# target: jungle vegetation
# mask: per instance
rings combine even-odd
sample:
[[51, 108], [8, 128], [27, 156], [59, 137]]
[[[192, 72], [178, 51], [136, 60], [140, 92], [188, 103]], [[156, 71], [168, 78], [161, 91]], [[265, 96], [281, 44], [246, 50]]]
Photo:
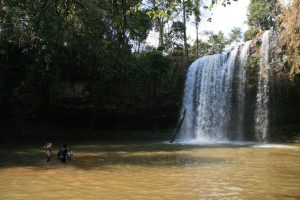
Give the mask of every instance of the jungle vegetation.
[[[196, 41], [189, 43], [186, 32], [186, 23], [190, 20], [194, 20], [197, 36], [202, 31], [197, 29], [201, 20], [212, 20], [203, 18], [203, 10], [209, 10], [220, 1], [190, 0], [168, 0], [164, 1], [152, 0], [143, 1], [139, 0], [24, 0], [0, 0], [0, 113], [2, 128], [12, 127], [24, 130], [27, 122], [38, 119], [50, 120], [57, 119], [62, 120], [72, 115], [80, 116], [80, 120], [89, 116], [86, 127], [92, 127], [96, 124], [95, 120], [98, 114], [105, 118], [108, 114], [121, 115], [125, 118], [132, 116], [154, 116], [160, 120], [171, 115], [171, 124], [176, 122], [178, 112], [180, 107], [186, 68], [195, 59], [203, 55], [220, 53], [232, 42], [241, 41], [242, 35], [240, 28], [233, 28], [230, 36], [224, 36], [223, 32], [216, 33], [205, 33], [209, 39], [205, 42], [197, 37]], [[259, 29], [264, 30], [274, 26], [277, 9], [273, 6], [276, 1], [256, 0], [251, 0], [248, 16], [249, 31], [245, 32], [245, 39], [251, 39]], [[153, 47], [145, 42], [151, 29], [159, 32], [159, 47]], [[230, 6], [231, 0], [221, 0], [223, 6]], [[295, 52], [299, 48], [293, 45], [291, 52]], [[166, 24], [171, 24], [170, 28], [166, 30]], [[294, 67], [295, 72], [300, 68]], [[67, 112], [72, 114], [63, 115]]]

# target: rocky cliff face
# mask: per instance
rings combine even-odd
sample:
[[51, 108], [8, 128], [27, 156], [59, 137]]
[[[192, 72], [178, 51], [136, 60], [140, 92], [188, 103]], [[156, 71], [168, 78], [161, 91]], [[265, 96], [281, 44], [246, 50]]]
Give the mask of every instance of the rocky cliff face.
[[[288, 61], [288, 54], [287, 49], [282, 39], [282, 29], [278, 28], [279, 29], [271, 30], [273, 34], [270, 34], [268, 59], [268, 63], [270, 67], [270, 78], [268, 94], [269, 101], [268, 102], [268, 109], [269, 127], [268, 129], [269, 139], [276, 141], [290, 138], [300, 133], [299, 113], [300, 111], [300, 80], [298, 75], [291, 77], [290, 73], [291, 67]], [[251, 53], [247, 62], [246, 99], [246, 118], [245, 123], [246, 129], [246, 133], [251, 139], [251, 135], [255, 130], [255, 116], [254, 112], [255, 108], [258, 85], [258, 80], [261, 72], [260, 61], [262, 38], [263, 33], [261, 33], [252, 41], [251, 48]]]

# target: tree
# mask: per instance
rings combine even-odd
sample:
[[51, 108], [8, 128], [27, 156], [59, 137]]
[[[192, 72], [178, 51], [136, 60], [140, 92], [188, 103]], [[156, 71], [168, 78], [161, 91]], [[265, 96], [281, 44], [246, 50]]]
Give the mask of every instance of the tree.
[[274, 26], [276, 22], [275, 19], [279, 12], [277, 5], [277, 0], [251, 0], [250, 4], [248, 8], [248, 12], [247, 17], [248, 15], [248, 20], [247, 22], [250, 27], [249, 30], [246, 31], [244, 39], [245, 41], [248, 40], [252, 39], [259, 31], [260, 30], [267, 30]]
[[147, 14], [148, 11], [146, 10], [139, 10], [138, 12], [134, 13], [135, 14], [130, 13], [128, 21], [129, 25], [130, 38], [136, 41], [137, 41], [138, 52], [140, 51], [140, 47], [141, 43], [147, 39], [149, 32], [152, 29], [153, 25], [151, 18]]
[[200, 58], [198, 57], [202, 57], [209, 54], [211, 47], [212, 46], [208, 43], [201, 40], [197, 40], [199, 41], [195, 41], [194, 45], [191, 48], [191, 54], [190, 56], [195, 59]]
[[231, 31], [229, 35], [228, 43], [229, 42], [230, 43], [235, 42], [237, 43], [241, 41], [243, 37], [242, 34], [242, 32], [240, 28], [234, 27]]
[[263, 30], [266, 30], [275, 25], [275, 17], [276, 17], [278, 13], [277, 6], [276, 7], [277, 0], [251, 0], [251, 2], [248, 8], [248, 22], [249, 26], [256, 27], [258, 27]]
[[159, 47], [163, 49], [164, 47], [164, 37], [165, 31], [164, 33], [165, 25], [169, 20], [171, 15], [171, 10], [175, 11], [175, 6], [173, 3], [172, 5], [170, 4], [174, 2], [165, 1], [149, 0], [150, 1], [146, 4], [151, 6], [149, 7], [148, 5], [147, 9], [150, 10], [146, 13], [155, 21], [154, 26], [155, 24], [155, 29], [158, 30], [159, 34]]
[[174, 55], [174, 53], [182, 55], [184, 55], [184, 29], [185, 31], [184, 23], [180, 21], [176, 21], [172, 23], [170, 32], [169, 33], [165, 35], [166, 41], [166, 49], [169, 49]]
[[209, 37], [208, 42], [211, 46], [208, 53], [211, 55], [211, 54], [215, 54], [223, 52], [225, 47], [228, 43], [228, 42], [225, 37], [223, 32], [220, 31], [218, 34], [208, 33]]
[[244, 41], [246, 41], [250, 40], [256, 36], [259, 32], [260, 31], [259, 28], [255, 27], [250, 27], [244, 34]]
[[195, 18], [196, 34], [196, 54], [198, 58], [199, 54], [199, 36], [198, 38], [199, 32], [199, 24], [201, 20], [200, 13], [200, 4], [199, 6], [200, 1], [196, 1], [195, 4], [193, 11]]
[[[164, 27], [171, 17], [172, 14], [178, 15], [178, 13], [182, 12], [181, 17], [182, 15], [182, 21], [184, 26], [183, 35], [184, 45], [184, 49], [186, 57], [188, 57], [188, 47], [186, 29], [186, 21], [188, 17], [194, 15], [196, 23], [197, 28], [201, 18], [200, 8], [211, 8], [219, 2], [222, 2], [222, 6], [231, 5], [231, 0], [214, 0], [210, 1], [210, 5], [210, 6], [205, 5], [203, 0], [168, 0], [164, 1], [154, 0], [149, 0], [147, 5], [153, 5], [149, 8], [149, 6], [146, 8], [149, 9], [148, 15], [153, 19], [157, 21], [157, 29], [159, 32], [159, 46], [164, 47], [163, 35], [164, 37]], [[209, 2], [205, 2], [208, 3], [209, 5]]]
[[[194, 44], [191, 48], [192, 49], [191, 54], [192, 57], [197, 58], [205, 55], [209, 55], [221, 53], [225, 50], [225, 46], [230, 43], [230, 39], [225, 38], [223, 31], [216, 34], [215, 34], [212, 32], [204, 32], [204, 36], [205, 34], [208, 38], [208, 40], [206, 41], [199, 40], [197, 45], [197, 41]], [[198, 46], [199, 49], [198, 54], [200, 56], [197, 56], [197, 54], [195, 54], [197, 46]]]

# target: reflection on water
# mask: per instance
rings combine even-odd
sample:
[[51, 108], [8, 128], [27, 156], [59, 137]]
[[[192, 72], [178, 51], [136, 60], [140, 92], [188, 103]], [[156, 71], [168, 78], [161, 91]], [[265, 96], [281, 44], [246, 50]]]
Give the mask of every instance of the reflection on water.
[[71, 144], [76, 160], [65, 164], [59, 163], [55, 158], [49, 163], [45, 162], [44, 155], [39, 146], [26, 147], [22, 146], [17, 149], [8, 148], [0, 150], [0, 199], [103, 199], [107, 200], [114, 199], [201, 199], [300, 199], [300, 145], [270, 146], [266, 148], [256, 148], [250, 145], [221, 145], [217, 146], [203, 145], [172, 145], [161, 143], [108, 144], [92, 142], [94, 143]]

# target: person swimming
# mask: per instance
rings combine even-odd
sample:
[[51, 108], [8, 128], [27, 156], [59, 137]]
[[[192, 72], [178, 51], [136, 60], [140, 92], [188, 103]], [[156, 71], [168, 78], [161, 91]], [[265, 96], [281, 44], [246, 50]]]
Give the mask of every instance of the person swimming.
[[60, 161], [65, 163], [66, 161], [67, 151], [67, 147], [65, 143], [63, 146], [59, 148], [58, 154], [58, 158]]
[[46, 162], [50, 162], [52, 154], [52, 143], [46, 143], [43, 148], [44, 148], [47, 158], [46, 156]]
[[67, 160], [69, 161], [73, 160], [73, 153], [71, 149], [69, 148], [68, 147], [67, 156]]

